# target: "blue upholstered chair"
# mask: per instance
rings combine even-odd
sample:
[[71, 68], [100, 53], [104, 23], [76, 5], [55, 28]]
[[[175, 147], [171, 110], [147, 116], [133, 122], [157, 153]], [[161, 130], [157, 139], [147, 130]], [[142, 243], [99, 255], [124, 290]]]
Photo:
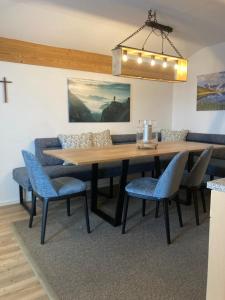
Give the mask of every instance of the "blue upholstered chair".
[[184, 175], [182, 180], [181, 187], [186, 188], [187, 192], [187, 197], [191, 197], [192, 200], [193, 198], [194, 206], [195, 210], [196, 224], [199, 225], [199, 219], [198, 202], [198, 198], [197, 196], [198, 190], [201, 194], [202, 203], [203, 207], [203, 211], [206, 212], [206, 206], [204, 194], [204, 190], [205, 188], [203, 184], [204, 177], [209, 163], [213, 152], [213, 148], [212, 146], [207, 149], [203, 151], [196, 161], [190, 172]]
[[167, 243], [169, 244], [171, 243], [170, 236], [170, 229], [168, 207], [168, 203], [170, 199], [175, 199], [176, 203], [180, 226], [183, 227], [181, 211], [177, 195], [184, 170], [188, 157], [188, 152], [181, 152], [174, 157], [165, 170], [160, 179], [156, 179], [149, 177], [140, 178], [132, 180], [126, 187], [126, 195], [124, 209], [123, 213], [122, 228], [122, 232], [124, 235], [125, 231], [126, 223], [128, 207], [130, 196], [144, 201], [149, 200], [156, 201], [156, 203], [163, 202], [165, 225], [166, 229]]
[[36, 196], [43, 201], [42, 212], [41, 238], [41, 244], [44, 244], [46, 227], [48, 208], [49, 201], [53, 201], [65, 199], [67, 200], [67, 211], [68, 217], [70, 214], [70, 198], [78, 196], [84, 196], [85, 199], [84, 204], [85, 213], [87, 229], [87, 232], [90, 233], [90, 229], [88, 207], [86, 191], [86, 184], [81, 180], [69, 177], [62, 177], [56, 178], [51, 180], [47, 175], [43, 169], [43, 168], [37, 159], [33, 154], [26, 151], [22, 151], [23, 156], [33, 191], [32, 203], [32, 207], [30, 216], [29, 227], [32, 228], [33, 219], [35, 211], [36, 203]]

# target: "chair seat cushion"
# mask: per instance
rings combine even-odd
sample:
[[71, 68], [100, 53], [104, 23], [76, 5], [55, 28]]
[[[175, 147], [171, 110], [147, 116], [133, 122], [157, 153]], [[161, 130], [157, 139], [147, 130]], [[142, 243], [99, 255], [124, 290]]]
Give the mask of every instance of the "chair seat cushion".
[[136, 179], [135, 179], [130, 182], [126, 187], [125, 189], [127, 193], [131, 196], [138, 198], [149, 200], [154, 198], [154, 194], [155, 188], [158, 182], [158, 179], [153, 178], [149, 177], [144, 177]]
[[78, 179], [69, 177], [60, 177], [51, 180], [54, 187], [56, 191], [59, 196], [64, 196], [78, 193], [82, 192], [86, 190], [86, 183]]

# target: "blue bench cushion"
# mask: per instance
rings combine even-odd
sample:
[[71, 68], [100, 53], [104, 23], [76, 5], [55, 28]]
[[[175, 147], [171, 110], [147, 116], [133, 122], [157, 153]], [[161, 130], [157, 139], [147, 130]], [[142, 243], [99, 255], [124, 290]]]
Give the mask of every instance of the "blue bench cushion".
[[26, 190], [29, 191], [33, 190], [32, 189], [31, 184], [28, 177], [26, 168], [24, 167], [20, 167], [13, 170], [13, 179], [21, 186]]
[[225, 177], [225, 160], [218, 159], [212, 158], [209, 165], [207, 170], [207, 174], [219, 177]]
[[[128, 173], [131, 174], [139, 173], [144, 171], [145, 172], [152, 171], [154, 168], [154, 160], [150, 158], [146, 158], [142, 159], [131, 159], [129, 165]], [[121, 174], [121, 167], [122, 165], [120, 160], [120, 162], [118, 161], [119, 162], [114, 162], [103, 164], [100, 165], [99, 170], [99, 178], [105, 178], [109, 177], [120, 176]]]
[[[81, 180], [87, 181], [91, 180], [91, 165], [83, 166], [69, 165], [65, 166], [63, 165], [55, 165], [53, 166], [45, 166], [44, 168], [48, 176], [53, 179], [60, 177], [72, 177], [77, 178]], [[117, 176], [121, 175], [121, 162], [114, 162], [116, 163], [101, 164], [99, 167], [99, 175], [98, 173], [99, 178], [105, 178]], [[128, 173], [136, 173], [144, 171], [152, 171], [154, 168], [154, 161], [150, 159], [144, 159], [136, 160], [130, 160], [130, 163]], [[26, 190], [31, 191], [31, 185], [28, 178], [27, 172], [25, 167], [21, 167], [13, 170], [13, 179]]]
[[205, 143], [218, 144], [225, 144], [225, 135], [219, 134], [211, 134], [199, 133], [195, 133], [189, 132], [187, 135], [186, 140], [189, 141]]
[[[217, 134], [211, 134], [195, 133], [191, 133], [189, 132], [186, 139], [188, 141], [198, 142], [203, 143], [216, 144], [225, 145], [225, 135]], [[213, 152], [212, 158], [220, 159], [221, 160], [225, 160], [225, 149], [215, 149]]]
[[112, 142], [114, 145], [123, 144], [129, 144], [136, 143], [136, 134], [120, 134], [118, 135], [111, 135], [112, 141]]

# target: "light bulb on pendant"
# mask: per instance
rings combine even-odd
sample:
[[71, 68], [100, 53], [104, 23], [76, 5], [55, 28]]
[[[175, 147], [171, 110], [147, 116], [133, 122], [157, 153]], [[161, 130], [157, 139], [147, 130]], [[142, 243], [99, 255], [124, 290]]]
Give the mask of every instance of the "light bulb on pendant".
[[140, 53], [138, 54], [137, 63], [140, 64], [143, 62], [142, 58], [142, 54]]
[[123, 62], [127, 62], [128, 61], [127, 50], [123, 50], [123, 54], [122, 58]]
[[151, 66], [154, 66], [156, 64], [155, 60], [155, 56], [153, 54], [151, 57], [151, 63], [150, 61]]
[[183, 73], [184, 72], [187, 72], [187, 66], [184, 65], [182, 68]]
[[165, 57], [162, 65], [164, 67], [162, 68], [167, 68], [167, 59]]
[[175, 63], [174, 68], [176, 70], [178, 70], [178, 59]]

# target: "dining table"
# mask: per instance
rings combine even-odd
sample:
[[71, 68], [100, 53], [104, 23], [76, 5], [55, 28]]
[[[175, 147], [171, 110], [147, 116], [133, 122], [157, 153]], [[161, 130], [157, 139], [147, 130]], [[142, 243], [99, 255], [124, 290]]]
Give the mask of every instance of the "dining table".
[[[121, 224], [125, 192], [125, 187], [127, 183], [128, 169], [130, 160], [135, 159], [135, 160], [144, 158], [150, 161], [154, 158], [155, 166], [155, 174], [156, 178], [160, 176], [161, 169], [160, 162], [160, 157], [169, 155], [171, 156], [183, 151], [189, 151], [188, 167], [190, 171], [194, 161], [193, 158], [194, 154], [202, 151], [212, 145], [215, 149], [221, 149], [225, 147], [224, 145], [213, 144], [183, 141], [177, 141], [173, 142], [158, 142], [158, 145], [156, 149], [138, 149], [137, 144], [129, 144], [113, 145], [105, 147], [93, 147], [85, 149], [66, 149], [44, 150], [44, 154], [63, 160], [65, 162], [79, 166], [92, 165], [91, 184], [91, 211], [114, 226], [122, 225]], [[112, 215], [109, 214], [102, 210], [98, 202], [98, 172], [99, 164], [104, 164], [112, 162], [117, 162], [121, 162], [121, 171], [118, 194], [116, 199], [115, 208]]]

